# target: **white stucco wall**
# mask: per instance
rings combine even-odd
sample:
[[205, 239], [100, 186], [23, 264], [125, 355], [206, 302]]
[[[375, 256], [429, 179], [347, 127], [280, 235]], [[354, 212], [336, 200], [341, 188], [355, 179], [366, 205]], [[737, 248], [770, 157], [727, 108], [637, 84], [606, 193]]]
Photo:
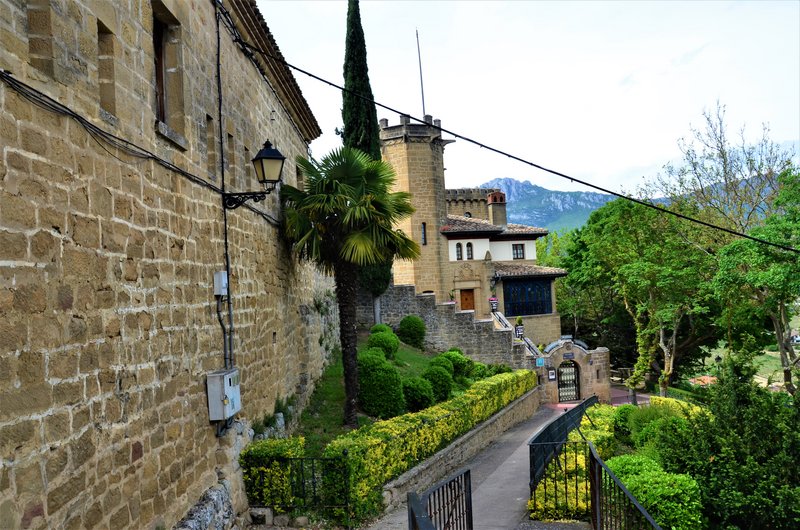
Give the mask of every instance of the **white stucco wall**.
[[[490, 243], [488, 239], [468, 239], [464, 240], [448, 240], [449, 258], [450, 261], [456, 261], [456, 244], [459, 243], [462, 245], [462, 256], [463, 260], [467, 260], [467, 253], [466, 249], [467, 243], [471, 243], [473, 246], [473, 260], [484, 260], [486, 252], [490, 250]], [[494, 255], [492, 252], [492, 256], [494, 260]]]
[[512, 244], [524, 244], [525, 248], [525, 261], [536, 259], [536, 247], [534, 241], [515, 241], [503, 241], [491, 242], [490, 249], [493, 261], [513, 261]]

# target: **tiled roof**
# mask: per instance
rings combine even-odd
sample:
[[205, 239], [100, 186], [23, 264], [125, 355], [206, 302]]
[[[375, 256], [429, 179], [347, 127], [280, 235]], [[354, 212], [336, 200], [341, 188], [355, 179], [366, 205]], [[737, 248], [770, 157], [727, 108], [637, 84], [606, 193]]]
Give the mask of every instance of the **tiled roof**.
[[534, 265], [498, 263], [495, 263], [495, 272], [500, 278], [511, 277], [551, 276], [566, 276], [568, 272], [564, 269]]
[[511, 223], [504, 228], [501, 226], [491, 224], [488, 220], [454, 215], [447, 215], [447, 224], [442, 227], [441, 232], [446, 233], [475, 232], [482, 232], [505, 235], [545, 235], [549, 232], [543, 228]]
[[467, 217], [454, 215], [447, 215], [447, 224], [441, 228], [441, 233], [476, 232], [484, 232], [499, 233], [503, 231], [502, 227], [491, 224], [488, 220]]

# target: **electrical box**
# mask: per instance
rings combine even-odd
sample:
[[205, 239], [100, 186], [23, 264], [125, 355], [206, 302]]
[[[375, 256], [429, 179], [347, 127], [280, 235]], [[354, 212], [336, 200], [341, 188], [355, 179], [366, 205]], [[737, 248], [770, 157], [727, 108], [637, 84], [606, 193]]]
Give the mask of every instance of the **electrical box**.
[[236, 368], [226, 370], [220, 370], [213, 372], [207, 374], [207, 388], [209, 412], [209, 417], [210, 421], [215, 421], [226, 420], [236, 414], [241, 408], [240, 379], [239, 370]]
[[214, 296], [228, 296], [228, 277], [226, 271], [219, 271], [214, 273]]

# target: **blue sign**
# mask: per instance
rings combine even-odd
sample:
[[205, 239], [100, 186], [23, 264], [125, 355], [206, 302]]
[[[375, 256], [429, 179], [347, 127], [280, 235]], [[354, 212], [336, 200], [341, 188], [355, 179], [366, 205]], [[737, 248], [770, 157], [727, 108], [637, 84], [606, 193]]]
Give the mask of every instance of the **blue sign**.
[[536, 365], [537, 367], [541, 367], [544, 366], [544, 358], [540, 357], [538, 358], [536, 358]]
[[563, 355], [563, 359], [574, 359], [574, 352], [568, 352]]

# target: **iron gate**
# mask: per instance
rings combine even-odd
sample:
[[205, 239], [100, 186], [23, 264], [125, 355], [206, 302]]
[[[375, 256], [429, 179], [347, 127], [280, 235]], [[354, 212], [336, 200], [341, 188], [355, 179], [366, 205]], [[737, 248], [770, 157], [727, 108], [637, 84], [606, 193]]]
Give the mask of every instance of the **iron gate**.
[[580, 400], [579, 377], [579, 370], [577, 364], [573, 361], [564, 361], [558, 368], [557, 380], [558, 382], [558, 398], [559, 402]]

